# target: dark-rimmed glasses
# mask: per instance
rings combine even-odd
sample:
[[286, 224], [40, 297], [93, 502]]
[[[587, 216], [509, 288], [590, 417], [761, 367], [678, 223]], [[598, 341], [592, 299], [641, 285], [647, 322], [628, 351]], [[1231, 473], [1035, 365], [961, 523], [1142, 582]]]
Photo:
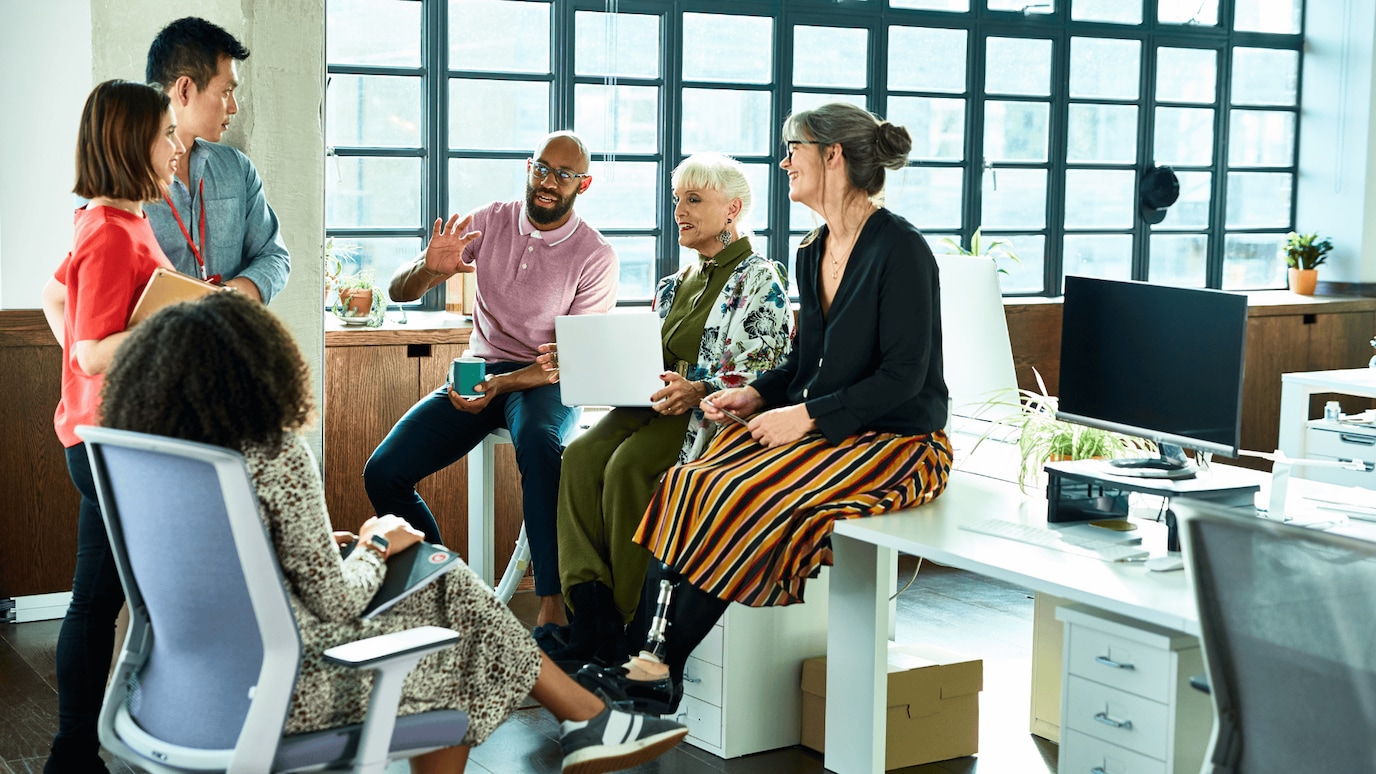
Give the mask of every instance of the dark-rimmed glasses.
[[822, 145], [826, 145], [830, 144], [818, 141], [800, 140], [790, 140], [784, 142], [785, 150], [785, 157], [787, 161], [791, 163], [797, 146], [801, 144]]
[[531, 173], [536, 180], [543, 180], [553, 172], [557, 182], [561, 186], [566, 185], [575, 180], [590, 177], [588, 173], [577, 173], [562, 169], [554, 169], [543, 163], [532, 159], [528, 159], [531, 165]]

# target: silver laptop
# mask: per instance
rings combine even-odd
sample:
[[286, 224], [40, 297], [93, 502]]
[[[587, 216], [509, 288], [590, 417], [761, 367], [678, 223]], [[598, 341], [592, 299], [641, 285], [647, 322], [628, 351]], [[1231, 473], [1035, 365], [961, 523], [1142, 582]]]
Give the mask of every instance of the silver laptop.
[[647, 407], [651, 405], [650, 396], [664, 387], [659, 375], [664, 371], [660, 317], [651, 312], [557, 316], [555, 321], [556, 339], [558, 346], [562, 403], [569, 406]]

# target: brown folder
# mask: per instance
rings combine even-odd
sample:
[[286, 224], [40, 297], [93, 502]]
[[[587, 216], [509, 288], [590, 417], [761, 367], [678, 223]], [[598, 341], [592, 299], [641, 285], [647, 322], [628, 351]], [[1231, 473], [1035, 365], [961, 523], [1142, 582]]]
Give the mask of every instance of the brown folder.
[[160, 267], [155, 270], [137, 302], [128, 322], [129, 329], [158, 310], [175, 303], [197, 299], [209, 293], [227, 289], [168, 269]]

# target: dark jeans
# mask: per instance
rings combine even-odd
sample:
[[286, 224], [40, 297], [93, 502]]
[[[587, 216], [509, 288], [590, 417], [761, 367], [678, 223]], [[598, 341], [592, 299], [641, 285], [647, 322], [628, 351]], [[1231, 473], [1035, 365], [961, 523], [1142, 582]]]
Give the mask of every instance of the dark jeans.
[[73, 581], [72, 599], [60, 629], [56, 650], [59, 728], [44, 770], [50, 774], [107, 770], [98, 756], [97, 724], [113, 653], [116, 618], [125, 599], [101, 514], [85, 444], [79, 444], [65, 450], [70, 477], [81, 496], [78, 520], [76, 568]]
[[[538, 596], [560, 594], [556, 526], [556, 514], [561, 458], [566, 439], [576, 424], [580, 411], [562, 404], [558, 385], [546, 385], [523, 391], [499, 395], [478, 415], [455, 410], [444, 386], [419, 401], [401, 418], [373, 453], [363, 472], [366, 491], [377, 514], [397, 514], [426, 535], [427, 542], [442, 542], [434, 516], [415, 488], [419, 481], [463, 458], [495, 428], [509, 428], [522, 481], [523, 513]], [[522, 363], [489, 363], [488, 374], [508, 373], [526, 366]]]

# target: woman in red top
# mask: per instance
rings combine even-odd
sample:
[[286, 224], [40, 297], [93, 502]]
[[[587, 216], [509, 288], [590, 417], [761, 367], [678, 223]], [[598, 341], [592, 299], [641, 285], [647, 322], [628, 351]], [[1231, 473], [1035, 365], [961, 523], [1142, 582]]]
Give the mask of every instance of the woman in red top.
[[[73, 430], [79, 424], [99, 424], [99, 392], [138, 298], [156, 267], [171, 268], [142, 212], [143, 203], [160, 199], [186, 149], [175, 135], [175, 121], [167, 94], [145, 85], [126, 81], [105, 81], [91, 92], [83, 110], [77, 141], [75, 193], [90, 202], [76, 212], [74, 246], [43, 291], [43, 309], [63, 349], [62, 397], [55, 413], [55, 429], [64, 446], [70, 475], [80, 495], [77, 558], [71, 602], [59, 634], [56, 657], [60, 725], [45, 772], [107, 771], [99, 757], [96, 724], [114, 646], [115, 621], [124, 598], [101, 516], [86, 450]], [[62, 284], [66, 287], [65, 305], [53, 290]]]

